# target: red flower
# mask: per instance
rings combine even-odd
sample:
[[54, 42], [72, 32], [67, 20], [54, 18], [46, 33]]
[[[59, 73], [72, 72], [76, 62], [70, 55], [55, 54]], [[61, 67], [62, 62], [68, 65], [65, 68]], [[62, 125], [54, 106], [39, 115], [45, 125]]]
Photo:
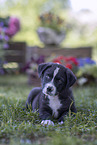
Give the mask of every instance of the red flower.
[[66, 59], [68, 59], [68, 61], [72, 61], [76, 66], [78, 66], [78, 62], [76, 58], [74, 57], [70, 57]]
[[74, 57], [70, 57], [60, 56], [56, 58], [52, 61], [55, 63], [57, 63], [61, 64], [74, 71], [76, 71], [78, 64], [78, 62], [76, 58]]
[[52, 62], [57, 63], [61, 64], [60, 60], [57, 60], [57, 59]]
[[70, 69], [72, 69], [72, 65], [68, 63], [67, 65], [66, 63], [66, 67]]
[[61, 60], [63, 60], [63, 56], [60, 56], [56, 58], [52, 61], [55, 63], [57, 63], [62, 64]]

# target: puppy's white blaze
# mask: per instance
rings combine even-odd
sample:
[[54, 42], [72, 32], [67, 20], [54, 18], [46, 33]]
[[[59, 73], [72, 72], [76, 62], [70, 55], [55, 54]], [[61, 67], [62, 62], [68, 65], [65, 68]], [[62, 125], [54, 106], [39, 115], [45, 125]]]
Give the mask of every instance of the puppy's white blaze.
[[61, 106], [63, 104], [61, 104], [59, 99], [58, 96], [48, 96], [49, 100], [49, 108], [50, 106], [53, 112], [52, 116], [53, 115], [56, 119], [58, 116], [58, 110]]
[[52, 81], [53, 81], [59, 70], [58, 66], [54, 71], [53, 77]]
[[47, 89], [50, 85], [50, 88], [52, 86], [53, 87], [52, 96], [54, 96], [56, 92], [56, 88], [53, 83], [55, 77], [59, 71], [59, 70], [58, 66], [54, 71], [52, 80], [48, 83], [46, 84], [45, 85], [44, 90], [43, 88], [43, 92], [46, 96], [47, 94]]

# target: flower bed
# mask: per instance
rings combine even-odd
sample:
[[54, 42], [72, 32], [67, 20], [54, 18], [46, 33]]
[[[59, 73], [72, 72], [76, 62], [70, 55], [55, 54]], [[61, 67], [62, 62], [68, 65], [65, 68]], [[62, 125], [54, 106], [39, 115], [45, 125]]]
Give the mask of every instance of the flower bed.
[[52, 60], [54, 63], [58, 63], [61, 64], [70, 69], [75, 73], [77, 72], [78, 68], [78, 62], [76, 58], [74, 57], [70, 57], [60, 56]]
[[[44, 62], [48, 62], [44, 56], [40, 56], [39, 58], [34, 58], [32, 57], [31, 59], [26, 65], [23, 70], [24, 72], [25, 70], [28, 75], [28, 84], [36, 86], [40, 86], [40, 78], [39, 80], [37, 69], [39, 64]], [[55, 63], [59, 63], [70, 69], [71, 69], [75, 74], [78, 68], [78, 63], [76, 58], [74, 57], [68, 57], [60, 56], [58, 57], [51, 60], [51, 61]]]
[[94, 61], [90, 58], [84, 58], [68, 57], [62, 56], [52, 57], [54, 58], [50, 57], [51, 58], [47, 59], [43, 56], [40, 56], [40, 57], [36, 59], [32, 58], [30, 62], [25, 66], [24, 71], [25, 69], [28, 75], [28, 82], [30, 85], [39, 86], [40, 86], [40, 79], [38, 77], [38, 71], [37, 73], [38, 64], [45, 62], [50, 62], [48, 61], [61, 64], [68, 68], [72, 70], [75, 75], [76, 75], [78, 79], [77, 78], [77, 83], [78, 85], [82, 85], [87, 84], [91, 82], [96, 83], [97, 79], [97, 66], [95, 62], [96, 61]]

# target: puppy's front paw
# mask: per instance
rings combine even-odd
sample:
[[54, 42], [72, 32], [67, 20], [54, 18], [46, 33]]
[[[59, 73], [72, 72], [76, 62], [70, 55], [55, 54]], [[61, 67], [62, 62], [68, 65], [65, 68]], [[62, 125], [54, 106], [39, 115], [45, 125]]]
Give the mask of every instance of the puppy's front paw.
[[65, 123], [62, 121], [57, 124], [62, 125]]
[[50, 126], [48, 125], [54, 126], [54, 122], [50, 120], [42, 120], [41, 125], [46, 126]]

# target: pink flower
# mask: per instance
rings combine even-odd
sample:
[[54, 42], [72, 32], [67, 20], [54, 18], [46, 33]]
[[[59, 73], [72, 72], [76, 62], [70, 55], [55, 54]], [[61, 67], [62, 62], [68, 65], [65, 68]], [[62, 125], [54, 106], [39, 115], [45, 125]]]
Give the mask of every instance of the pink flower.
[[5, 34], [9, 36], [10, 38], [16, 34], [20, 29], [20, 23], [19, 19], [11, 17], [9, 21], [9, 26], [6, 30]]

